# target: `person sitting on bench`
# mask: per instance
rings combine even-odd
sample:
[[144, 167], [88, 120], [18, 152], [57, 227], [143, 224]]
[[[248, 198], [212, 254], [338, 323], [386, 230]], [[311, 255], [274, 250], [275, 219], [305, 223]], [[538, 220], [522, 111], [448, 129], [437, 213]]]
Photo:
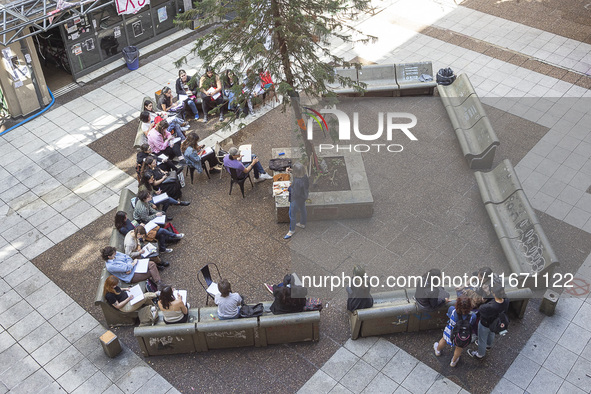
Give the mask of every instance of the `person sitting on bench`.
[[106, 268], [108, 272], [115, 276], [120, 280], [127, 283], [136, 283], [148, 279], [152, 279], [157, 284], [159, 288], [163, 285], [157, 266], [153, 261], [149, 261], [148, 266], [148, 272], [144, 273], [136, 273], [135, 271], [137, 267], [138, 259], [133, 259], [127, 255], [119, 252], [112, 246], [107, 246], [101, 250], [101, 256], [105, 261]]
[[166, 286], [162, 289], [158, 303], [159, 308], [162, 312], [164, 321], [167, 324], [187, 323], [188, 319], [190, 304], [185, 305], [180, 297], [176, 298], [174, 294], [174, 289], [170, 286]]
[[127, 292], [131, 288], [119, 288], [119, 280], [116, 276], [112, 275], [105, 280], [103, 292], [104, 296], [108, 304], [121, 311], [126, 313], [133, 312], [144, 306], [153, 304], [153, 299], [158, 297], [159, 292], [144, 292], [144, 302], [138, 302], [133, 305], [129, 302], [134, 298], [133, 295], [129, 295]]
[[254, 169], [254, 175], [255, 179], [254, 182], [260, 182], [269, 179], [273, 179], [273, 177], [267, 174], [261, 165], [257, 156], [253, 154], [250, 160], [243, 162], [242, 157], [237, 147], [231, 147], [228, 154], [224, 156], [223, 163], [229, 173], [231, 168], [236, 170], [238, 178], [241, 179], [247, 177], [249, 172]]
[[449, 294], [442, 286], [435, 287], [432, 282], [435, 277], [441, 279], [442, 275], [441, 271], [435, 268], [430, 270], [422, 276], [422, 280], [418, 283], [415, 294], [415, 299], [418, 306], [424, 310], [435, 310], [449, 301]]
[[171, 160], [178, 156], [180, 161], [184, 159], [180, 150], [181, 139], [173, 143], [174, 139], [170, 132], [167, 131], [168, 125], [167, 121], [162, 120], [153, 128], [148, 131], [148, 142], [152, 150], [157, 156], [162, 154], [166, 156]]
[[224, 99], [221, 91], [222, 89], [222, 85], [219, 76], [215, 74], [212, 67], [208, 66], [206, 69], [206, 73], [200, 78], [199, 89], [201, 93], [202, 103], [202, 108], [204, 115], [203, 121], [206, 123], [208, 122], [209, 111], [215, 108], [219, 107], [220, 114], [219, 121], [224, 122]]
[[198, 111], [196, 106], [195, 97], [197, 93], [196, 89], [196, 84], [193, 80], [193, 76], [188, 76], [185, 70], [180, 69], [179, 72], [179, 77], [176, 81], [176, 90], [178, 100], [182, 94], [188, 96], [188, 97], [184, 102], [190, 109], [194, 115], [194, 119], [199, 119]]

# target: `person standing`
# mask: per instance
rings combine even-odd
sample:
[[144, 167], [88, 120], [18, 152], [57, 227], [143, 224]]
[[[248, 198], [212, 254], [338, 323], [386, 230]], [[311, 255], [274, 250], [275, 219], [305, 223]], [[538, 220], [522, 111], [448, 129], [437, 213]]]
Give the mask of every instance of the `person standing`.
[[494, 298], [490, 299], [479, 307], [479, 312], [480, 320], [478, 326], [478, 333], [477, 350], [468, 350], [469, 355], [477, 359], [481, 359], [485, 357], [487, 351], [492, 348], [495, 337], [495, 333], [491, 331], [491, 325], [496, 318], [503, 312], [507, 313], [509, 302], [508, 298], [506, 296], [504, 289], [500, 283], [495, 283], [491, 290]]
[[[304, 166], [299, 162], [294, 164], [292, 171], [293, 179], [291, 186], [289, 188], [289, 199], [290, 205], [289, 212], [290, 224], [288, 233], [284, 237], [284, 239], [290, 239], [295, 232], [295, 227], [305, 228], [307, 221], [307, 212], [305, 204], [309, 194], [309, 181]], [[297, 223], [297, 213], [300, 212], [300, 221]]]
[[[475, 314], [471, 313], [471, 300], [463, 295], [456, 300], [456, 306], [450, 306], [447, 313], [449, 319], [444, 331], [443, 336], [439, 341], [433, 344], [434, 352], [437, 357], [439, 357], [446, 343], [454, 348], [454, 353], [450, 363], [450, 367], [455, 367], [463, 351], [464, 347], [471, 343], [471, 325], [475, 322], [476, 318]], [[459, 328], [464, 330], [463, 341], [462, 343], [459, 342], [458, 335], [453, 335], [454, 329], [458, 324], [460, 324]], [[466, 324], [459, 322], [464, 322], [465, 320]]]

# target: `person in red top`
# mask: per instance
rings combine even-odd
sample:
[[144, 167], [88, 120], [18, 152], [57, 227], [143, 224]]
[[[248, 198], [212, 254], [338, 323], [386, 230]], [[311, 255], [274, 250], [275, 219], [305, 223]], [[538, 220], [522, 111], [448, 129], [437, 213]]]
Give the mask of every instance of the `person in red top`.
[[270, 98], [276, 98], [275, 89], [274, 84], [269, 71], [265, 71], [261, 68], [259, 71], [259, 75], [261, 79], [261, 84], [264, 91], [263, 96], [263, 106], [268, 96]]

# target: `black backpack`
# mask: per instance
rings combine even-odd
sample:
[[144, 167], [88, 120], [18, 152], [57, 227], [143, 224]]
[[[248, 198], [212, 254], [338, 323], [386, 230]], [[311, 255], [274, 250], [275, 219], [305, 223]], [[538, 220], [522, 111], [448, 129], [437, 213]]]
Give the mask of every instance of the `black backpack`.
[[467, 346], [471, 343], [471, 332], [470, 319], [465, 319], [458, 314], [459, 319], [456, 323], [452, 331], [451, 339], [453, 344], [458, 347], [463, 348]]
[[249, 305], [245, 304], [241, 306], [239, 314], [241, 318], [246, 318], [253, 317], [262, 316], [263, 312], [264, 312], [264, 308], [262, 303], [259, 303], [255, 305]]
[[489, 327], [490, 331], [496, 334], [498, 334], [508, 329], [509, 321], [509, 319], [505, 311], [503, 311], [499, 313], [499, 315], [490, 323]]

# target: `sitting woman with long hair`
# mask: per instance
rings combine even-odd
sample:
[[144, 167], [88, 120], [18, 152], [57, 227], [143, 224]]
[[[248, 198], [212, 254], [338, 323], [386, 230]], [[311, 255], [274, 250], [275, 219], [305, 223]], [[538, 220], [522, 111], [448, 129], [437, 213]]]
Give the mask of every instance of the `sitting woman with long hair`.
[[199, 136], [194, 132], [192, 132], [187, 135], [187, 139], [181, 144], [181, 150], [187, 163], [188, 164], [196, 169], [198, 173], [202, 173], [204, 163], [207, 162], [211, 171], [217, 171], [221, 170], [221, 166], [213, 149], [206, 154], [203, 151], [206, 145], [199, 145]]
[[128, 219], [126, 212], [122, 211], [118, 211], [115, 216], [115, 227], [119, 232], [121, 234], [125, 236], [128, 232], [133, 230], [137, 225], [139, 223], [135, 222], [135, 223]]
[[[147, 123], [146, 122], [144, 114], [144, 120], [142, 120], [142, 115], [145, 111], [149, 117], [148, 123], [152, 125], [153, 128], [155, 124], [157, 124], [159, 120], [166, 120], [169, 124], [168, 131], [174, 134], [184, 140], [184, 132], [189, 129], [188, 123], [179, 117], [173, 116], [169, 116], [168, 113], [163, 111], [155, 112], [153, 103], [149, 100], [144, 100], [144, 110], [140, 115], [140, 119], [143, 123]], [[161, 118], [158, 120], [155, 118]]]
[[132, 305], [130, 302], [134, 297], [126, 292], [130, 290], [130, 288], [119, 288], [119, 279], [113, 275], [110, 275], [106, 280], [104, 284], [103, 294], [108, 304], [121, 311], [122, 312], [132, 312], [146, 305], [153, 305], [152, 299], [158, 297], [158, 293], [150, 292], [144, 292], [144, 302], [138, 302]]
[[[127, 233], [124, 240], [124, 245], [125, 253], [133, 259], [139, 259], [143, 258], [142, 255], [146, 249], [142, 244], [147, 241], [148, 236], [145, 229], [144, 225], [139, 225], [134, 230]], [[163, 245], [163, 247], [159, 249], [159, 253], [169, 253], [173, 251], [172, 249], [166, 248], [167, 241], [175, 234], [163, 229], [158, 229], [155, 236], [158, 240], [158, 243]], [[149, 258], [150, 260], [155, 262], [159, 269], [170, 266], [170, 263], [162, 261], [157, 255]], [[158, 236], [158, 232], [162, 230], [160, 237]]]
[[148, 131], [148, 142], [153, 152], [157, 155], [163, 154], [171, 160], [177, 157], [183, 159], [180, 149], [181, 141], [173, 142], [174, 139], [170, 132], [166, 131], [169, 126], [167, 120], [162, 120], [153, 128]]
[[158, 195], [164, 192], [175, 201], [169, 201], [169, 204], [189, 205], [187, 203], [178, 203], [182, 196], [181, 186], [178, 179], [168, 179], [171, 174], [158, 168], [156, 160], [151, 157], [147, 157], [140, 173], [139, 191], [144, 189], [149, 191], [154, 195]]
[[171, 286], [165, 286], [162, 290], [159, 298], [158, 305], [163, 314], [164, 322], [167, 324], [171, 324], [184, 323], [188, 321], [188, 315], [190, 306], [189, 304], [185, 305], [180, 297], [175, 299], [174, 290]]
[[[305, 288], [292, 284], [292, 275], [286, 275], [282, 283], [275, 285], [270, 288], [265, 283], [265, 287], [272, 292], [275, 299], [270, 308], [271, 312], [277, 315], [291, 313], [302, 312], [306, 304], [306, 298], [305, 298], [307, 291]], [[297, 294], [293, 294], [294, 297], [292, 299], [292, 286], [295, 290], [297, 286]]]
[[152, 157], [157, 162], [157, 166], [164, 171], [169, 172], [174, 170], [178, 170], [174, 163], [170, 160], [168, 158], [162, 159], [153, 153], [148, 143], [146, 143], [141, 145], [139, 150], [136, 156], [136, 171], [138, 178], [138, 182], [141, 171], [142, 166], [144, 162], [147, 157]]

